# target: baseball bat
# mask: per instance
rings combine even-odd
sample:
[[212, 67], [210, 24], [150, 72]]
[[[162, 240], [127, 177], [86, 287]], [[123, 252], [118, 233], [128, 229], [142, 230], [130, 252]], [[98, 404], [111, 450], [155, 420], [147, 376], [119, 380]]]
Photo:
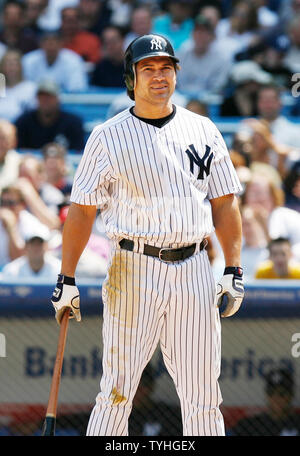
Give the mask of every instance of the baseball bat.
[[48, 403], [43, 429], [42, 436], [54, 436], [55, 434], [56, 419], [58, 396], [61, 376], [64, 353], [65, 346], [68, 326], [69, 320], [70, 308], [67, 308], [64, 313], [61, 320], [59, 336], [56, 356], [53, 373]]

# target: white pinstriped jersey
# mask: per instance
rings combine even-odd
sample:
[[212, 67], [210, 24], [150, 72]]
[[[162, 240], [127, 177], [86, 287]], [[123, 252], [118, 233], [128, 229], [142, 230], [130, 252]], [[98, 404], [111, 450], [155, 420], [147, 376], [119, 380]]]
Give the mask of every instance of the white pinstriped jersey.
[[100, 208], [109, 238], [121, 237], [132, 238], [141, 237], [153, 245], [174, 247], [200, 241], [213, 231], [213, 225], [209, 200], [231, 193], [238, 193], [242, 188], [228, 153], [224, 140], [215, 125], [208, 118], [197, 115], [179, 106], [175, 106], [176, 112], [172, 119], [160, 129], [136, 117], [127, 109], [94, 129], [87, 142], [84, 153], [75, 175], [71, 196], [71, 201], [79, 204], [96, 205]]

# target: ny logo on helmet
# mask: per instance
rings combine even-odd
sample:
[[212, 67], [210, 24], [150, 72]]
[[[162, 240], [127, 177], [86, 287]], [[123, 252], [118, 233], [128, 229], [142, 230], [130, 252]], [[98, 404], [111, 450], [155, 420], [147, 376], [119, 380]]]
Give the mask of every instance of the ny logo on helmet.
[[164, 49], [162, 47], [162, 40], [159, 38], [153, 38], [150, 43], [151, 43], [151, 50], [156, 49], [154, 50], [159, 50], [160, 48], [160, 50]]

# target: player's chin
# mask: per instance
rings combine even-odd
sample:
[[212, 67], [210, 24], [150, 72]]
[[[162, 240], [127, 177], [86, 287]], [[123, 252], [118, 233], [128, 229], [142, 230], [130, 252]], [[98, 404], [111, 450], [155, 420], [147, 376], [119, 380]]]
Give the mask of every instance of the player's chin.
[[151, 91], [152, 96], [159, 99], [160, 98], [162, 99], [169, 98], [171, 94], [170, 88], [168, 87], [162, 87], [160, 88], [152, 88]]

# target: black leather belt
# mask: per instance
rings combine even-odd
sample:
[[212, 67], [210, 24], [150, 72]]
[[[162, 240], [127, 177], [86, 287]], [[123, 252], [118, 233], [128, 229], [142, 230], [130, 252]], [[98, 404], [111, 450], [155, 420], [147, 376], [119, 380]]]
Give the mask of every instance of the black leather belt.
[[[144, 249], [143, 254], [150, 256], [157, 257], [163, 261], [170, 262], [178, 261], [182, 261], [188, 258], [194, 254], [196, 247], [196, 243], [189, 246], [178, 248], [161, 248], [145, 244], [144, 245]], [[133, 251], [134, 247], [134, 241], [123, 238], [119, 243], [120, 247], [126, 250]], [[200, 251], [204, 249], [207, 241], [203, 240], [200, 245]]]

